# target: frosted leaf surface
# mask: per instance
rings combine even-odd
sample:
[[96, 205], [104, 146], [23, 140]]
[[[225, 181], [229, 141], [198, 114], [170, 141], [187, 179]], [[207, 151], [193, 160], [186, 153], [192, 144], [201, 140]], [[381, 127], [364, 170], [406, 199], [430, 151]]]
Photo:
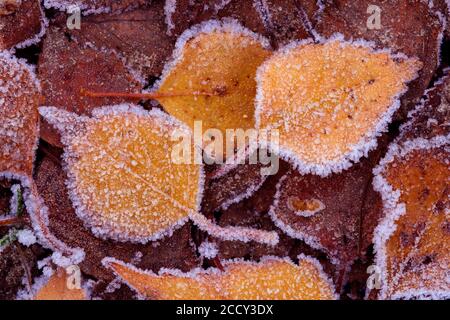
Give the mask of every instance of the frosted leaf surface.
[[171, 148], [177, 141], [170, 141], [171, 134], [178, 130], [189, 134], [188, 130], [160, 111], [147, 112], [142, 109], [128, 105], [101, 109], [93, 118], [81, 117], [53, 108], [41, 108], [41, 114], [63, 134], [62, 141], [66, 146], [65, 160], [67, 164], [69, 192], [79, 217], [83, 219], [97, 235], [124, 241], [128, 240], [139, 241], [155, 240], [167, 234], [168, 230], [183, 224], [191, 211], [197, 211], [201, 192], [202, 178], [200, 165], [174, 164], [171, 160]]
[[139, 107], [130, 105], [120, 105], [95, 110], [93, 118], [83, 117], [51, 107], [41, 108], [41, 115], [62, 133], [62, 141], [65, 146], [65, 160], [67, 167], [69, 192], [77, 214], [91, 229], [98, 237], [115, 239], [121, 241], [147, 242], [159, 239], [172, 233], [174, 229], [180, 227], [190, 218], [194, 221], [199, 228], [221, 238], [230, 239], [254, 240], [275, 245], [279, 239], [276, 234], [257, 230], [231, 227], [226, 229], [219, 227], [199, 213], [204, 181], [202, 165], [196, 165], [191, 156], [188, 163], [179, 163], [173, 159], [172, 148], [180, 141], [172, 138], [177, 134], [187, 137], [192, 137], [189, 129], [170, 116], [156, 109], [148, 112]]
[[110, 13], [121, 12], [125, 10], [128, 10], [142, 6], [143, 6], [148, 2], [145, 0], [44, 0], [44, 6], [47, 8], [54, 8], [58, 9], [62, 11], [66, 11], [70, 8], [74, 6], [78, 7], [82, 10], [84, 14], [89, 14]]
[[377, 229], [375, 240], [375, 248], [377, 252], [377, 263], [382, 268], [383, 284], [380, 298], [450, 298], [449, 270], [450, 266], [450, 234], [449, 230], [450, 216], [449, 189], [450, 165], [448, 145], [439, 147], [427, 146], [423, 144], [402, 154], [391, 151], [378, 169], [378, 174], [375, 186], [382, 194], [385, 205], [385, 212], [386, 216]]
[[291, 300], [312, 299], [335, 299], [334, 288], [317, 261], [308, 257], [300, 256], [299, 265], [293, 264], [290, 260], [271, 257], [264, 258], [258, 263], [233, 260], [223, 262], [225, 272], [220, 272], [216, 269], [204, 270], [197, 269], [187, 273], [182, 273], [176, 270], [161, 270], [158, 275], [147, 271], [140, 270], [113, 259], [105, 259], [104, 263], [115, 271], [117, 275], [139, 293], [150, 299], [167, 299], [174, 300], [185, 299], [189, 300], [198, 299], [250, 299], [254, 300], [263, 299], [287, 299]]
[[[443, 15], [438, 12], [436, 4], [441, 0], [428, 1], [418, 0], [400, 0], [396, 1], [374, 0], [335, 0], [326, 1], [315, 28], [319, 34], [327, 38], [337, 32], [343, 34], [347, 40], [356, 39], [363, 39], [374, 42], [377, 48], [390, 48], [394, 51], [403, 53], [410, 57], [417, 57], [423, 64], [423, 68], [419, 73], [419, 77], [410, 83], [408, 92], [402, 98], [401, 112], [397, 115], [403, 117], [412, 106], [417, 103], [430, 83], [439, 65], [443, 26]], [[376, 24], [376, 20], [369, 19], [372, 15], [367, 12], [370, 5], [376, 5], [380, 10], [380, 28]], [[430, 7], [433, 2], [436, 6]]]
[[[371, 187], [373, 165], [377, 164], [386, 147], [386, 139], [381, 139], [382, 146], [369, 154], [369, 158], [363, 160], [349, 169], [337, 174], [333, 174], [324, 178], [311, 174], [303, 175], [292, 169], [281, 178], [276, 187], [276, 193], [269, 213], [276, 226], [292, 237], [302, 240], [312, 247], [324, 251], [338, 270], [346, 270], [356, 259], [364, 256], [373, 236], [373, 231], [382, 213], [381, 202], [379, 198], [367, 198], [373, 191]], [[365, 203], [370, 200], [370, 206], [366, 207]]]
[[[173, 234], [157, 242], [149, 242], [145, 244], [104, 240], [96, 237], [83, 223], [76, 214], [67, 192], [66, 180], [67, 176], [60, 164], [47, 155], [42, 160], [36, 169], [35, 180], [39, 194], [48, 210], [47, 217], [49, 232], [68, 247], [73, 248], [82, 248], [85, 254], [84, 260], [79, 263], [81, 271], [88, 276], [107, 282], [113, 281], [114, 277], [111, 271], [103, 267], [101, 260], [107, 256], [112, 257], [128, 262], [134, 262], [137, 267], [157, 271], [163, 267], [176, 268], [186, 271], [199, 266], [199, 262], [195, 250], [192, 245], [191, 224], [187, 224], [179, 229], [174, 230]], [[134, 261], [139, 252], [143, 254], [139, 262]], [[51, 248], [56, 251], [56, 248]]]
[[[40, 57], [38, 67], [38, 76], [41, 82], [43, 94], [45, 96], [46, 104], [82, 115], [90, 115], [94, 108], [106, 105], [121, 103], [123, 99], [101, 98], [94, 99], [81, 95], [81, 89], [103, 91], [116, 91], [133, 92], [141, 90], [142, 86], [134, 76], [124, 65], [120, 58], [111, 53], [85, 47], [74, 41], [70, 41], [64, 34], [64, 29], [52, 25], [48, 31], [43, 44], [43, 51]], [[59, 135], [46, 121], [41, 122], [41, 138], [53, 145], [62, 147]]]
[[336, 39], [318, 44], [304, 42], [291, 45], [275, 54], [259, 68], [257, 77], [258, 85], [256, 118], [257, 128], [279, 129], [280, 135], [280, 156], [290, 161], [303, 173], [312, 173], [325, 176], [333, 172], [339, 172], [356, 162], [370, 150], [376, 146], [376, 138], [389, 122], [393, 113], [399, 106], [397, 99], [407, 88], [405, 83], [414, 78], [421, 65], [419, 61], [399, 56], [392, 56], [386, 51], [375, 51], [361, 43], [349, 43]]
[[[112, 16], [108, 13], [84, 17], [82, 21], [82, 26], [80, 30], [65, 30], [82, 46], [90, 46], [105, 52], [111, 51], [119, 55], [132, 70], [144, 81], [149, 78], [154, 77], [159, 77], [167, 59], [171, 54], [176, 40], [166, 34], [166, 27], [163, 14], [163, 1], [154, 1], [146, 8], [125, 12]], [[109, 91], [113, 88], [107, 88]]]
[[[224, 22], [210, 21], [186, 31], [179, 39], [177, 43], [173, 61], [167, 65], [157, 89], [157, 94], [176, 94], [182, 96], [162, 98], [158, 99], [166, 111], [192, 128], [194, 128], [194, 121], [201, 120], [203, 132], [211, 128], [217, 128], [225, 135], [225, 130], [239, 128], [246, 129], [254, 127], [254, 99], [256, 92], [256, 83], [255, 79], [256, 69], [270, 54], [267, 41], [234, 22]], [[192, 95], [195, 93], [201, 93], [209, 95]]]
[[449, 200], [450, 155], [449, 151], [450, 129], [448, 124], [449, 114], [449, 93], [450, 83], [447, 69], [443, 78], [435, 82], [435, 86], [428, 91], [424, 100], [410, 113], [408, 122], [400, 127], [400, 135], [390, 146], [388, 153], [375, 169], [374, 187], [382, 195], [384, 207], [384, 218], [377, 227], [374, 238], [377, 265], [382, 269], [383, 283], [380, 298], [450, 298], [449, 269], [450, 265]]
[[40, 96], [40, 86], [35, 77], [34, 70], [24, 62], [15, 58], [5, 51], [0, 51], [0, 175], [9, 174], [31, 176], [35, 149], [37, 145], [38, 133], [38, 107]]
[[40, 1], [32, 0], [22, 0], [24, 1], [9, 0], [9, 6], [2, 8], [0, 6], [0, 50], [25, 47], [37, 43], [45, 33], [46, 28], [48, 23], [41, 8]]

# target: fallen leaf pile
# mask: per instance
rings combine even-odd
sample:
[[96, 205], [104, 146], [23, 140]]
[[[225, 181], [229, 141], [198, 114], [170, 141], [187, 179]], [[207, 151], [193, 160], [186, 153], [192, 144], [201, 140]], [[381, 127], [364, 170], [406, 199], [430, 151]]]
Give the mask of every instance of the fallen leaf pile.
[[448, 1], [254, 0], [8, 0], [0, 2], [0, 299], [71, 300], [102, 299], [184, 299], [191, 300], [266, 299], [299, 300], [362, 299], [450, 299], [450, 64], [449, 43], [450, 9]]

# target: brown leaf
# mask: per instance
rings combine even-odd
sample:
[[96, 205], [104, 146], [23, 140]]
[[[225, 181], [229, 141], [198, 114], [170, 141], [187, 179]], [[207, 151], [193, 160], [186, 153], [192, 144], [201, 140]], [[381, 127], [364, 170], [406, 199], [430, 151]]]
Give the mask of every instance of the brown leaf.
[[40, 6], [40, 1], [34, 0], [22, 0], [24, 1], [9, 0], [9, 7], [7, 2], [2, 10], [0, 6], [0, 50], [13, 48], [14, 47], [24, 47], [39, 41], [45, 32], [46, 24], [43, 12]]
[[152, 2], [150, 8], [129, 11], [114, 15], [108, 14], [103, 14], [85, 17], [82, 21], [82, 25], [80, 30], [75, 29], [69, 32], [82, 46], [88, 43], [100, 49], [115, 52], [126, 61], [126, 64], [132, 68], [143, 79], [153, 79], [159, 77], [167, 59], [171, 54], [176, 40], [166, 34], [166, 25], [164, 20], [163, 5], [163, 1]]
[[[135, 92], [141, 90], [142, 86], [117, 56], [93, 49], [80, 47], [77, 43], [70, 40], [61, 28], [53, 25], [48, 31], [39, 60], [38, 70], [46, 105], [53, 106], [66, 110], [75, 112], [81, 115], [90, 115], [92, 110], [96, 107], [118, 103], [124, 100], [108, 98], [90, 98], [82, 95], [80, 90], [85, 89], [101, 91], [116, 91]], [[44, 120], [41, 125], [41, 138], [53, 145], [61, 147], [59, 133]]]

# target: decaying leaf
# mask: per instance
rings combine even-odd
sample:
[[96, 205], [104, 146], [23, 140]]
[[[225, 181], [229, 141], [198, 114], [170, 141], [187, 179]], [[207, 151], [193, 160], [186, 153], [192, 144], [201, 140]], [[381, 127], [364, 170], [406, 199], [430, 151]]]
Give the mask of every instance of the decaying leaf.
[[268, 176], [262, 174], [261, 170], [264, 166], [259, 163], [255, 164], [244, 163], [231, 166], [222, 165], [206, 167], [211, 171], [206, 171], [205, 178], [205, 188], [201, 211], [211, 213], [217, 210], [228, 208], [231, 204], [240, 202], [242, 200], [251, 196], [260, 188]]
[[67, 30], [70, 34], [80, 45], [95, 46], [98, 50], [107, 51], [112, 51], [122, 57], [128, 66], [134, 70], [144, 82], [148, 79], [153, 79], [159, 77], [163, 69], [164, 64], [171, 54], [175, 43], [175, 39], [167, 35], [163, 12], [163, 1], [152, 1], [150, 7], [131, 11], [123, 12], [112, 16], [106, 13], [104, 14], [94, 15], [83, 18], [81, 30]]
[[40, 99], [40, 85], [35, 76], [34, 70], [23, 61], [17, 59], [4, 51], [0, 51], [0, 177], [13, 178], [23, 180], [22, 178], [31, 176], [35, 150], [37, 146], [38, 134], [38, 107]]
[[383, 286], [380, 298], [450, 298], [449, 270], [450, 266], [450, 240], [449, 223], [450, 219], [449, 186], [450, 169], [448, 144], [440, 147], [422, 143], [409, 150], [402, 150], [400, 154], [390, 153], [384, 161], [380, 174], [377, 178], [375, 186], [382, 194], [385, 205], [386, 217], [377, 229], [375, 241], [377, 252], [377, 262], [382, 268]]
[[173, 230], [181, 226], [190, 218], [202, 229], [221, 238], [254, 240], [275, 244], [278, 240], [276, 234], [255, 230], [239, 228], [222, 229], [199, 213], [203, 184], [203, 167], [195, 162], [193, 156], [189, 155], [186, 161], [178, 161], [174, 156], [174, 147], [180, 142], [173, 137], [181, 136], [189, 138], [189, 146], [192, 150], [192, 133], [187, 127], [170, 116], [156, 109], [148, 112], [137, 106], [129, 105], [121, 105], [93, 110], [93, 118], [83, 117], [51, 107], [41, 108], [41, 115], [61, 132], [65, 151], [64, 159], [67, 167], [69, 192], [77, 214], [91, 229], [96, 236], [123, 241], [145, 242], [156, 240], [171, 234]]
[[301, 173], [311, 173], [326, 176], [333, 172], [339, 172], [349, 167], [376, 146], [376, 138], [386, 127], [395, 111], [399, 106], [397, 99], [407, 88], [405, 83], [414, 78], [421, 65], [419, 61], [398, 55], [394, 56], [386, 51], [376, 51], [359, 42], [349, 43], [338, 38], [317, 44], [306, 42], [295, 43], [272, 56], [259, 68], [257, 77], [258, 85], [256, 119], [258, 129], [279, 129], [280, 139], [279, 150], [273, 146], [268, 146], [282, 157], [294, 164]]
[[390, 48], [394, 51], [403, 53], [411, 57], [417, 57], [423, 64], [423, 68], [419, 73], [419, 77], [410, 83], [408, 92], [402, 98], [401, 117], [404, 117], [409, 109], [417, 103], [430, 83], [440, 61], [440, 47], [442, 39], [443, 23], [442, 14], [438, 13], [435, 7], [430, 8], [430, 4], [437, 1], [407, 0], [392, 1], [380, 0], [327, 0], [316, 25], [317, 32], [324, 37], [330, 37], [336, 32], [341, 33], [348, 39], [363, 39], [374, 42], [377, 48]]
[[48, 23], [42, 10], [41, 9], [40, 1], [32, 0], [9, 0], [0, 2], [0, 50], [15, 48], [22, 48], [37, 43], [45, 33], [46, 28]]
[[165, 0], [165, 18], [167, 26], [167, 33], [178, 36], [195, 24], [201, 23], [211, 19], [226, 18], [236, 19], [243, 25], [251, 30], [260, 34], [265, 34], [265, 27], [258, 11], [253, 1], [227, 0], [211, 0], [207, 1], [195, 0]]
[[[53, 25], [48, 31], [43, 46], [43, 51], [39, 60], [38, 70], [46, 105], [50, 105], [82, 115], [90, 115], [92, 110], [96, 107], [123, 102], [123, 99], [104, 98], [98, 99], [93, 99], [82, 95], [80, 90], [88, 88], [95, 90], [105, 91], [109, 90], [129, 92], [143, 89], [142, 85], [124, 65], [118, 57], [113, 54], [89, 48], [82, 48], [78, 43], [68, 40], [62, 29]], [[47, 122], [43, 121], [41, 127], [41, 138], [53, 145], [62, 146], [58, 132], [51, 127]]]
[[410, 120], [401, 128], [399, 138], [391, 145], [387, 154], [374, 171], [375, 175], [374, 188], [382, 194], [385, 216], [377, 228], [374, 239], [377, 263], [382, 272], [382, 286], [379, 298], [433, 298], [450, 298], [449, 268], [450, 264], [450, 236], [449, 227], [450, 215], [449, 188], [450, 166], [450, 130], [448, 124], [448, 115], [450, 108], [448, 96], [450, 86], [448, 75], [436, 83], [435, 87], [429, 91], [425, 100], [410, 115]]
[[39, 289], [34, 297], [34, 300], [86, 300], [87, 298], [86, 292], [83, 289], [75, 287], [76, 283], [72, 284], [69, 276], [64, 269], [57, 269], [50, 277], [43, 286]]
[[311, 32], [310, 20], [314, 19], [315, 14], [319, 9], [319, 2], [314, 0], [254, 0], [254, 5], [257, 9], [263, 21], [268, 34], [275, 48], [280, 47], [292, 41], [304, 39], [308, 38], [312, 35]]
[[264, 258], [258, 263], [235, 260], [223, 262], [224, 271], [212, 270], [194, 270], [189, 273], [182, 273], [176, 270], [163, 270], [158, 274], [141, 270], [113, 259], [105, 259], [104, 263], [115, 271], [118, 276], [143, 296], [152, 299], [169, 299], [173, 300], [184, 299], [190, 300], [195, 299], [254, 299], [325, 300], [335, 299], [334, 289], [332, 283], [323, 272], [319, 263], [311, 258], [303, 256], [299, 258], [299, 265], [295, 265], [290, 260], [271, 257]]
[[373, 192], [371, 184], [372, 180], [371, 170], [378, 162], [386, 148], [386, 137], [384, 137], [380, 147], [370, 153], [368, 158], [363, 160], [349, 169], [337, 174], [333, 174], [325, 178], [312, 174], [302, 175], [293, 169], [289, 171], [279, 180], [273, 202], [269, 212], [272, 219], [279, 228], [292, 237], [302, 240], [312, 247], [321, 250], [326, 253], [339, 272], [344, 272], [358, 258], [363, 258], [372, 239], [374, 229], [383, 211], [376, 205], [380, 200], [376, 198], [371, 198], [370, 206], [366, 207], [367, 196]]

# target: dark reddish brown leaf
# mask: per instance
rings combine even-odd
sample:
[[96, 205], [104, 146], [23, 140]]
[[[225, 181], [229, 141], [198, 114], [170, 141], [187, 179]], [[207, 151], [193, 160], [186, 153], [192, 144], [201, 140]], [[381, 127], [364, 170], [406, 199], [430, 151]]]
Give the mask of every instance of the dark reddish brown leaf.
[[371, 242], [372, 234], [381, 213], [381, 207], [377, 205], [378, 197], [374, 196], [371, 184], [372, 179], [371, 170], [379, 159], [386, 145], [386, 136], [377, 150], [373, 151], [368, 158], [339, 174], [334, 174], [325, 178], [314, 175], [302, 175], [292, 169], [278, 182], [277, 191], [270, 213], [276, 225], [292, 237], [301, 239], [314, 248], [324, 251], [336, 266], [338, 270], [344, 270], [357, 258], [363, 256]]
[[82, 25], [80, 30], [75, 29], [69, 33], [81, 44], [87, 43], [103, 50], [110, 50], [116, 53], [123, 58], [130, 67], [138, 73], [140, 77], [145, 79], [159, 77], [167, 58], [171, 55], [175, 41], [174, 37], [171, 37], [166, 34], [166, 26], [164, 18], [163, 5], [163, 1], [156, 1], [148, 8], [126, 12], [115, 15], [103, 14], [87, 17], [82, 20]]
[[11, 48], [18, 45], [19, 47], [28, 45], [38, 41], [40, 36], [44, 33], [45, 25], [43, 14], [40, 7], [40, 1], [34, 0], [24, 0], [22, 1], [10, 0], [0, 5], [0, 50]]
[[[46, 105], [58, 107], [66, 110], [89, 115], [92, 109], [101, 106], [119, 103], [123, 100], [115, 98], [89, 98], [81, 94], [81, 89], [101, 91], [136, 92], [141, 90], [142, 86], [125, 66], [119, 58], [113, 54], [87, 48], [83, 48], [78, 44], [67, 37], [63, 30], [56, 26], [52, 26], [48, 31], [38, 65], [39, 73]], [[61, 146], [58, 132], [43, 121], [41, 125], [41, 138], [54, 145]]]

